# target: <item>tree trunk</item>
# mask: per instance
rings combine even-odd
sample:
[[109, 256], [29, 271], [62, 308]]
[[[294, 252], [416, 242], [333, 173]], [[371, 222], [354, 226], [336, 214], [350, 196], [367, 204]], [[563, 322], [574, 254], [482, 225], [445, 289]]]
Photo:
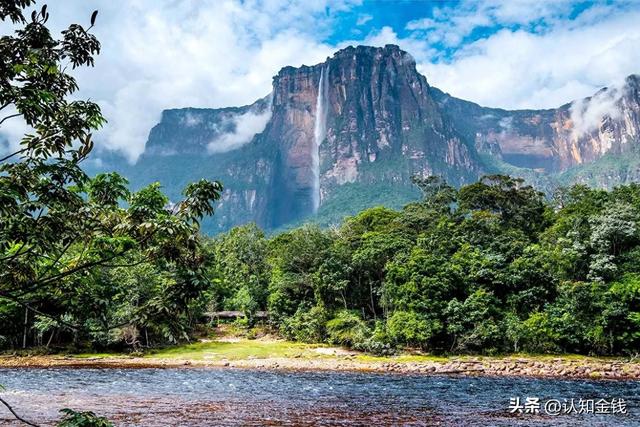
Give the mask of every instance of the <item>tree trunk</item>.
[[371, 282], [372, 281], [369, 281], [370, 295], [371, 303], [371, 307], [373, 312], [374, 318], [374, 320], [377, 320], [377, 314], [375, 308], [374, 296], [373, 292], [373, 288]]
[[48, 349], [51, 343], [56, 331], [55, 327], [52, 331], [50, 336], [47, 342], [46, 347]]
[[24, 325], [23, 334], [23, 338], [22, 349], [26, 349], [27, 340], [28, 326], [28, 307], [25, 307]]

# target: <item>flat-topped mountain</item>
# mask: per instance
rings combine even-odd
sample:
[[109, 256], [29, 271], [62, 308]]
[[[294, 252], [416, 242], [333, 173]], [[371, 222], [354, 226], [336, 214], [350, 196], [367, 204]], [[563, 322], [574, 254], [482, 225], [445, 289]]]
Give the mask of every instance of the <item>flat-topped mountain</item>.
[[285, 67], [273, 78], [272, 93], [249, 106], [217, 109], [181, 109], [163, 111], [161, 122], [151, 130], [145, 152], [134, 167], [112, 159], [103, 163], [102, 170], [119, 169], [137, 186], [159, 180], [172, 198], [188, 182], [204, 177], [222, 180], [225, 186], [224, 196], [207, 228], [214, 233], [252, 220], [268, 230], [313, 218], [327, 223], [371, 205], [383, 204], [396, 207], [419, 195], [411, 183], [411, 176], [441, 175], [454, 185], [468, 183], [487, 173], [504, 173], [521, 176], [547, 191], [560, 184], [579, 182], [608, 187], [640, 178], [638, 149], [640, 142], [640, 77], [633, 75], [616, 87], [602, 89], [593, 96], [552, 109], [511, 111], [485, 107], [453, 97], [428, 84], [427, 79], [417, 71], [414, 59], [395, 45], [379, 48], [364, 46], [343, 48], [323, 63], [311, 66]]

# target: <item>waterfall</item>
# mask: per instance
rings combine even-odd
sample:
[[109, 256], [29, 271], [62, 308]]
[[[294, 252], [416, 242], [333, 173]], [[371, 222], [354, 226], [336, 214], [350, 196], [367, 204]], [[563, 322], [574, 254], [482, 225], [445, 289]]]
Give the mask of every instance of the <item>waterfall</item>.
[[316, 213], [320, 205], [320, 146], [325, 138], [326, 134], [326, 124], [328, 109], [328, 81], [329, 68], [327, 65], [326, 72], [322, 67], [318, 87], [318, 93], [316, 103], [316, 108], [314, 130], [314, 144], [312, 152], [312, 168], [314, 176], [312, 201], [313, 203], [313, 212]]

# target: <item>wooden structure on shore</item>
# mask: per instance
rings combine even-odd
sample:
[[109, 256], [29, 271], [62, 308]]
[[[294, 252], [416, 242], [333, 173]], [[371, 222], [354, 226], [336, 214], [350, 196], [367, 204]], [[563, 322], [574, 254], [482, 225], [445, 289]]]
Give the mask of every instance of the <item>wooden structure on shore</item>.
[[[211, 319], [236, 319], [240, 318], [245, 317], [245, 313], [242, 311], [219, 311], [215, 312], [210, 312], [204, 314]], [[256, 319], [268, 319], [268, 311], [256, 311], [253, 316]]]

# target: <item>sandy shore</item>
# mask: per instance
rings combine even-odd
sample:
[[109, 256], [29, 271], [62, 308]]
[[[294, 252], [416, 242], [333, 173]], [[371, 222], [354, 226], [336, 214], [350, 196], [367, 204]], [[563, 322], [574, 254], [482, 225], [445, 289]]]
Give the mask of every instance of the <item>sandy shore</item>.
[[202, 360], [175, 358], [113, 356], [108, 357], [82, 358], [71, 356], [0, 356], [0, 368], [82, 367], [103, 368], [234, 368], [303, 371], [337, 371], [382, 372], [433, 375], [465, 375], [514, 376], [607, 379], [640, 379], [640, 362], [630, 362], [619, 359], [611, 359], [564, 357], [506, 357], [502, 358], [480, 357], [465, 357], [451, 358], [441, 361], [398, 362], [392, 357], [370, 361], [362, 360], [351, 354], [336, 354], [315, 358], [277, 357], [232, 360]]

